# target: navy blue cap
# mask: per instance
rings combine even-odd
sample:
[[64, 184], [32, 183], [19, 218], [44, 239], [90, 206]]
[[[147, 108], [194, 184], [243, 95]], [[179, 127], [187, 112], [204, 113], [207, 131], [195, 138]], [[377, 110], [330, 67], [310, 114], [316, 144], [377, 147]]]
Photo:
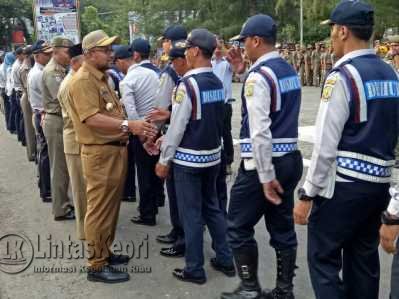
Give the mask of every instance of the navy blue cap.
[[374, 25], [374, 10], [372, 6], [368, 4], [358, 0], [344, 0], [339, 3], [332, 12], [329, 19], [322, 22], [321, 24], [327, 24], [350, 25], [361, 26], [370, 25]]
[[161, 39], [168, 39], [172, 41], [183, 40], [185, 40], [187, 37], [187, 32], [185, 28], [181, 25], [171, 25], [166, 29], [161, 37]]
[[274, 20], [270, 16], [262, 14], [258, 14], [249, 18], [244, 24], [239, 35], [232, 38], [231, 40], [242, 40], [248, 37], [252, 36], [267, 37], [271, 37], [275, 38], [277, 33], [277, 26]]
[[185, 58], [186, 43], [185, 40], [179, 40], [173, 42], [171, 48], [169, 52], [169, 58], [172, 60], [176, 58]]
[[146, 54], [150, 53], [150, 49], [151, 49], [150, 45], [148, 41], [142, 38], [138, 38], [132, 41], [131, 48], [132, 52], [136, 52], [144, 54]]
[[43, 40], [38, 40], [33, 44], [31, 49], [33, 54], [44, 53], [50, 53], [52, 52], [52, 48], [50, 45], [50, 44]]
[[193, 47], [199, 47], [199, 48], [208, 52], [212, 54], [217, 46], [217, 42], [215, 34], [212, 33], [206, 29], [201, 28], [199, 29], [195, 29], [191, 31], [187, 38], [186, 43], [186, 48]]
[[82, 44], [80, 43], [78, 44], [71, 46], [73, 47], [68, 48], [68, 51], [69, 55], [71, 58], [79, 56], [83, 54]]
[[18, 47], [17, 49], [16, 47], [15, 54], [18, 55], [23, 54], [23, 48], [22, 47]]
[[32, 45], [28, 45], [24, 47], [23, 50], [23, 54], [27, 55], [31, 55], [32, 53]]
[[114, 47], [113, 45], [114, 55], [114, 59], [122, 59], [131, 58], [133, 53], [133, 52], [130, 46], [124, 45], [115, 45]]

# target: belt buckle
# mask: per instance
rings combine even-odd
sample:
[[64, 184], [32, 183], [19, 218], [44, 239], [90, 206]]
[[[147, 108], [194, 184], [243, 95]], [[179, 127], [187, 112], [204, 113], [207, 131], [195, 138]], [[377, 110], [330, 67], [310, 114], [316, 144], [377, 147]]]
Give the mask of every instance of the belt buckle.
[[255, 159], [244, 159], [243, 161], [244, 169], [247, 171], [251, 171], [256, 170], [256, 166]]

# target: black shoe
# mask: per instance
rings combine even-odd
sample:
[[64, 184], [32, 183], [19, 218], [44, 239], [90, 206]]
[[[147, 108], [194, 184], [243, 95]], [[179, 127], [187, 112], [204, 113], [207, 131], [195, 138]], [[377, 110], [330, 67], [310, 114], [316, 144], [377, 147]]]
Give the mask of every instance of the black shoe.
[[55, 216], [54, 220], [57, 221], [74, 220], [75, 219], [75, 215], [74, 210], [69, 210], [65, 215], [56, 217]]
[[277, 265], [277, 272], [276, 287], [272, 290], [264, 290], [264, 297], [267, 299], [294, 299], [293, 288], [294, 288], [293, 281], [295, 275], [296, 263], [296, 248], [291, 248], [293, 249], [279, 250], [276, 251]]
[[259, 283], [257, 274], [258, 266], [258, 251], [257, 247], [250, 247], [252, 248], [239, 249], [233, 250], [234, 258], [239, 276], [241, 280], [239, 287], [232, 292], [225, 292], [221, 294], [221, 299], [240, 299], [244, 298], [249, 299], [259, 299], [263, 298], [262, 290]]
[[100, 269], [102, 270], [96, 271], [89, 271], [87, 275], [87, 279], [90, 281], [94, 282], [113, 283], [127, 282], [130, 278], [129, 274], [127, 273], [122, 272], [108, 265], [105, 266]]
[[154, 226], [156, 225], [156, 221], [155, 218], [149, 219], [144, 219], [140, 217], [142, 216], [136, 216], [131, 219], [132, 222], [139, 225]]
[[119, 255], [111, 254], [108, 259], [109, 266], [110, 265], [115, 265], [128, 264], [130, 259], [128, 255]]
[[175, 269], [172, 273], [174, 277], [175, 277], [179, 280], [187, 282], [189, 282], [202, 285], [202, 284], [206, 283], [206, 278], [204, 277], [194, 277], [188, 274], [182, 269]]
[[172, 244], [176, 242], [177, 240], [177, 239], [176, 235], [171, 232], [165, 235], [159, 235], [156, 237], [156, 241], [160, 242], [158, 243], [168, 244]]
[[292, 291], [289, 291], [287, 292], [277, 287], [275, 289], [271, 290], [266, 289], [263, 292], [264, 299], [295, 299], [294, 295]]
[[235, 269], [233, 264], [229, 265], [231, 266], [226, 266], [219, 263], [216, 258], [212, 258], [210, 261], [211, 266], [217, 271], [221, 272], [227, 276], [230, 277], [234, 277], [236, 273]]
[[185, 253], [185, 250], [180, 248], [178, 248], [174, 246], [170, 247], [164, 248], [162, 248], [160, 252], [160, 256], [161, 255], [165, 257], [172, 257], [179, 258], [184, 257]]
[[136, 202], [136, 196], [126, 196], [122, 198], [122, 201], [129, 202]]
[[261, 289], [246, 289], [241, 286], [234, 291], [232, 292], [224, 292], [222, 293], [220, 298], [223, 299], [264, 299]]
[[41, 196], [42, 201], [46, 203], [52, 202], [52, 198], [51, 195], [43, 195], [45, 196]]

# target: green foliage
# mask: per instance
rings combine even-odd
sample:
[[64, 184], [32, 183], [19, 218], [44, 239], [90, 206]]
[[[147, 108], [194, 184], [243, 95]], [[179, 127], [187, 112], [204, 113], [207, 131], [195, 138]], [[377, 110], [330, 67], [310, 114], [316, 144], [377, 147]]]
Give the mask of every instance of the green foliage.
[[21, 28], [25, 33], [25, 35], [30, 41], [30, 38], [26, 30], [23, 18], [33, 19], [32, 4], [32, 0], [0, 0], [0, 44], [8, 45], [11, 40], [11, 34], [17, 24], [20, 24]]

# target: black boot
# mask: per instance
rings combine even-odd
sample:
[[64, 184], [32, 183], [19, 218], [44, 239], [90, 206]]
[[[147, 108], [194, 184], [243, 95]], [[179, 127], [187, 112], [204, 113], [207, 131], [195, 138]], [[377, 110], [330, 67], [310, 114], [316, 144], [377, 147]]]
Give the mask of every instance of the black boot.
[[249, 248], [237, 250], [233, 250], [234, 258], [236, 266], [241, 282], [238, 288], [234, 291], [229, 293], [227, 292], [222, 293], [221, 299], [262, 299], [262, 293], [257, 274], [258, 268], [258, 251], [257, 246], [253, 248]]
[[293, 279], [295, 275], [296, 263], [296, 257], [297, 251], [295, 247], [294, 249], [281, 250], [276, 250], [277, 262], [277, 272], [276, 287], [272, 290], [264, 290], [264, 299], [294, 299], [293, 288]]

